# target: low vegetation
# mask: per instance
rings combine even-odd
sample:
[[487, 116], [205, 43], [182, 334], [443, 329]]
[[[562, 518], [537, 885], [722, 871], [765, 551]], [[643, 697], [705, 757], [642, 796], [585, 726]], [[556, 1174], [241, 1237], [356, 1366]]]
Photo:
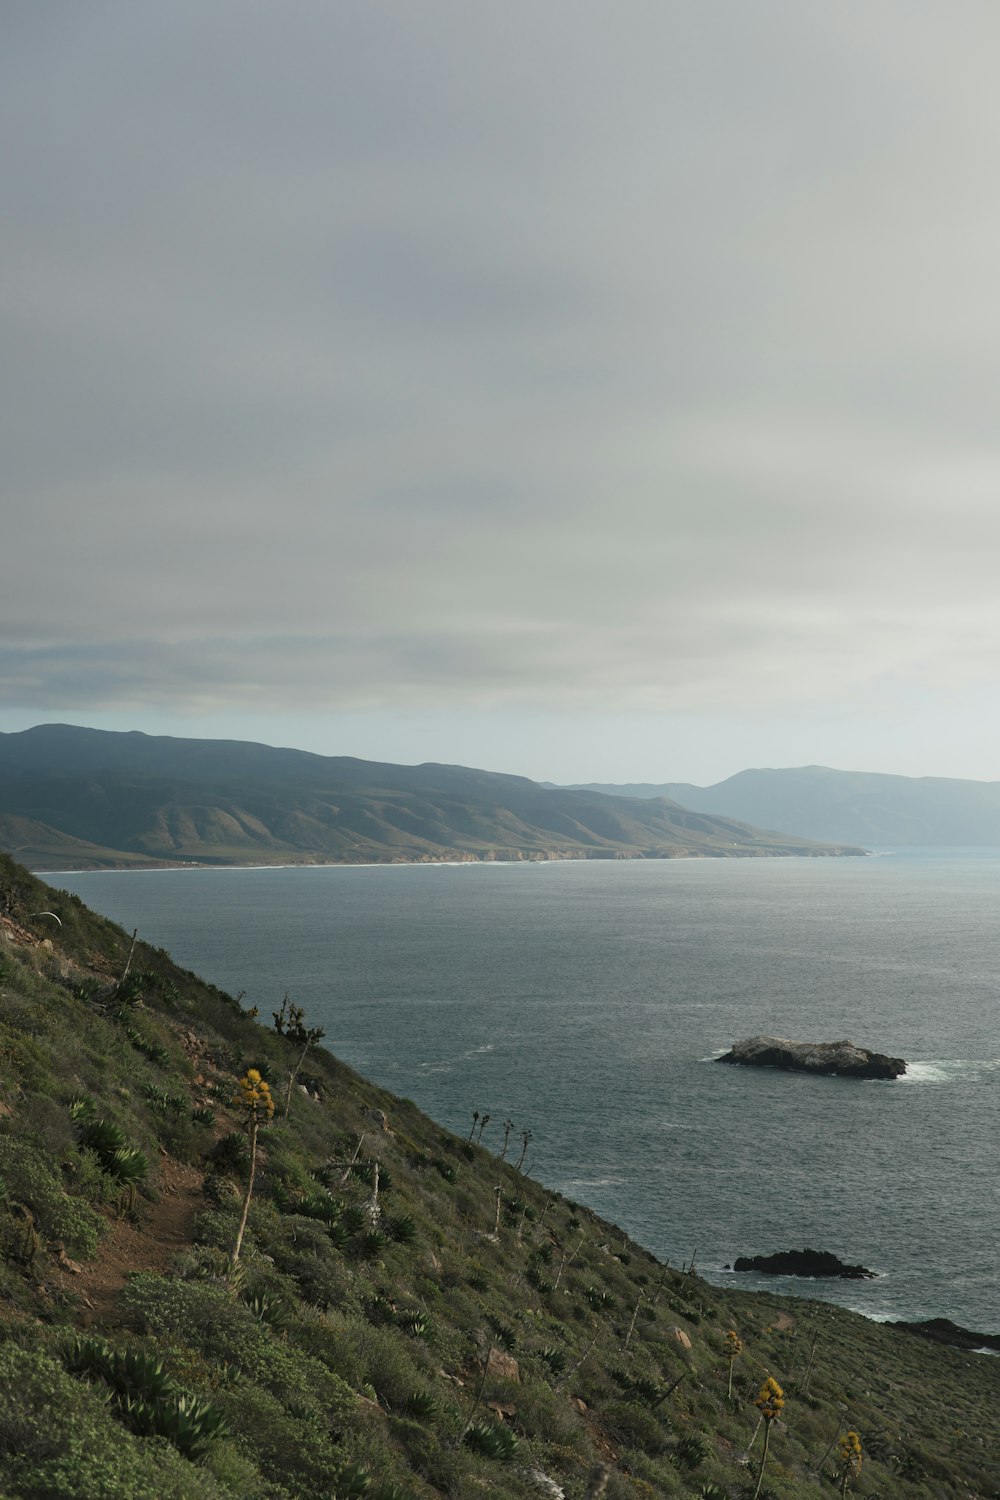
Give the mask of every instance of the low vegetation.
[[391, 1500], [563, 1497], [824, 1500], [847, 1494], [889, 1500], [995, 1500], [1000, 1494], [1000, 1361], [920, 1341], [825, 1304], [717, 1289], [688, 1271], [663, 1265], [616, 1228], [531, 1180], [528, 1142], [508, 1120], [492, 1135], [472, 1109], [475, 1139], [460, 1139], [338, 1063], [288, 1001], [270, 1027], [157, 951], [132, 938], [0, 856], [0, 1495], [58, 1500], [207, 1500], [251, 1496]]

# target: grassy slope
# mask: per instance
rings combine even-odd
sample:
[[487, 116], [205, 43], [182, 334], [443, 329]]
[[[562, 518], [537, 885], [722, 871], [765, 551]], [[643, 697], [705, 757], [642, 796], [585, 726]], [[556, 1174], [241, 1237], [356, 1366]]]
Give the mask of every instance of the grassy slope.
[[[662, 1266], [612, 1226], [554, 1194], [351, 1072], [325, 1051], [310, 1052], [304, 1068], [313, 1096], [294, 1090], [290, 1114], [268, 1127], [240, 1280], [231, 1285], [223, 1272], [239, 1209], [241, 1165], [231, 1137], [241, 1124], [229, 1102], [239, 1073], [259, 1065], [281, 1095], [295, 1049], [218, 990], [175, 968], [163, 951], [137, 946], [131, 1004], [113, 991], [130, 946], [122, 931], [0, 856], [0, 1179], [0, 1496], [119, 1500], [368, 1495], [373, 1500], [584, 1495], [596, 1464], [610, 1466], [609, 1500], [657, 1496], [751, 1496], [760, 1441], [742, 1464], [756, 1421], [753, 1399], [765, 1374], [783, 1383], [787, 1405], [773, 1432], [762, 1494], [805, 1500], [835, 1495], [831, 1444], [850, 1426], [862, 1432], [867, 1458], [853, 1493], [910, 1500], [1000, 1494], [1000, 1361], [932, 1345], [827, 1305], [718, 1289]], [[192, 1460], [162, 1437], [142, 1436], [105, 1381], [70, 1372], [67, 1339], [77, 1331], [162, 1362], [174, 1386], [209, 1401], [229, 1427]], [[152, 1163], [148, 1186], [131, 1208], [80, 1138], [69, 1105], [85, 1094]], [[321, 1170], [349, 1159], [363, 1134], [362, 1163], [379, 1162], [383, 1219], [373, 1239], [362, 1222], [373, 1171]], [[507, 1431], [517, 1444], [508, 1460], [476, 1452], [461, 1438], [468, 1422]], [[726, 1330], [745, 1341], [727, 1400]], [[501, 1184], [501, 1230], [494, 1240], [495, 1184]], [[499, 1144], [499, 1122], [491, 1121], [485, 1140]], [[26, 1235], [25, 1206], [39, 1239]]]

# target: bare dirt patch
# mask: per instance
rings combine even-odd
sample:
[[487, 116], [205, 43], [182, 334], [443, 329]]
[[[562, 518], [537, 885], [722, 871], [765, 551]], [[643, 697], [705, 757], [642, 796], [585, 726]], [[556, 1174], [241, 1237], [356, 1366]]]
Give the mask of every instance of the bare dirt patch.
[[140, 1201], [136, 1220], [112, 1217], [93, 1261], [56, 1263], [55, 1272], [62, 1286], [82, 1299], [81, 1320], [82, 1325], [116, 1326], [122, 1322], [116, 1302], [129, 1274], [139, 1271], [166, 1271], [174, 1257], [191, 1244], [194, 1216], [204, 1205], [203, 1174], [195, 1168], [165, 1155], [161, 1160], [157, 1184], [158, 1202]]

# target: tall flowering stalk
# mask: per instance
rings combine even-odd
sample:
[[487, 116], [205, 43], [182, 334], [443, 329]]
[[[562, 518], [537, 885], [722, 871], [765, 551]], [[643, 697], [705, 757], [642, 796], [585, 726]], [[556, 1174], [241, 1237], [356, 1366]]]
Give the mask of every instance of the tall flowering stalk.
[[784, 1395], [782, 1389], [774, 1378], [768, 1377], [761, 1386], [754, 1403], [758, 1409], [765, 1425], [763, 1450], [753, 1500], [757, 1500], [760, 1492], [768, 1450], [770, 1433], [773, 1422], [780, 1414], [784, 1405]]
[[743, 1353], [744, 1344], [735, 1331], [731, 1330], [726, 1333], [726, 1357], [728, 1364], [728, 1376], [727, 1399], [732, 1399], [732, 1388], [734, 1365], [737, 1358]]
[[852, 1478], [856, 1477], [860, 1474], [862, 1465], [862, 1447], [859, 1434], [853, 1430], [849, 1430], [841, 1440], [839, 1446], [842, 1482], [841, 1491], [842, 1496], [846, 1496], [849, 1484]]
[[246, 1185], [239, 1224], [229, 1259], [229, 1273], [233, 1273], [238, 1265], [254, 1186], [259, 1128], [270, 1123], [274, 1114], [274, 1104], [269, 1086], [257, 1069], [250, 1069], [239, 1081], [234, 1103], [244, 1116], [248, 1130], [250, 1158]]

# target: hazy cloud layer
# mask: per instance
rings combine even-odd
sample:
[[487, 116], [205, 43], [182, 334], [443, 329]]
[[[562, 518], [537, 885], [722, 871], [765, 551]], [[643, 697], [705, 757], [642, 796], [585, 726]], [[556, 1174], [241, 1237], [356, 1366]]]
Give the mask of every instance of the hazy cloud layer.
[[4, 234], [0, 248], [4, 548], [0, 552], [0, 694], [10, 706], [79, 709], [389, 710], [438, 705], [658, 713], [865, 706], [887, 681], [924, 693], [999, 685], [1000, 630], [994, 573], [1000, 538], [1000, 443], [997, 438], [1000, 103], [994, 83], [1000, 16], [991, 4], [690, 4], [561, 0], [538, 5], [255, 3], [31, 5], [9, 6], [0, 76]]

